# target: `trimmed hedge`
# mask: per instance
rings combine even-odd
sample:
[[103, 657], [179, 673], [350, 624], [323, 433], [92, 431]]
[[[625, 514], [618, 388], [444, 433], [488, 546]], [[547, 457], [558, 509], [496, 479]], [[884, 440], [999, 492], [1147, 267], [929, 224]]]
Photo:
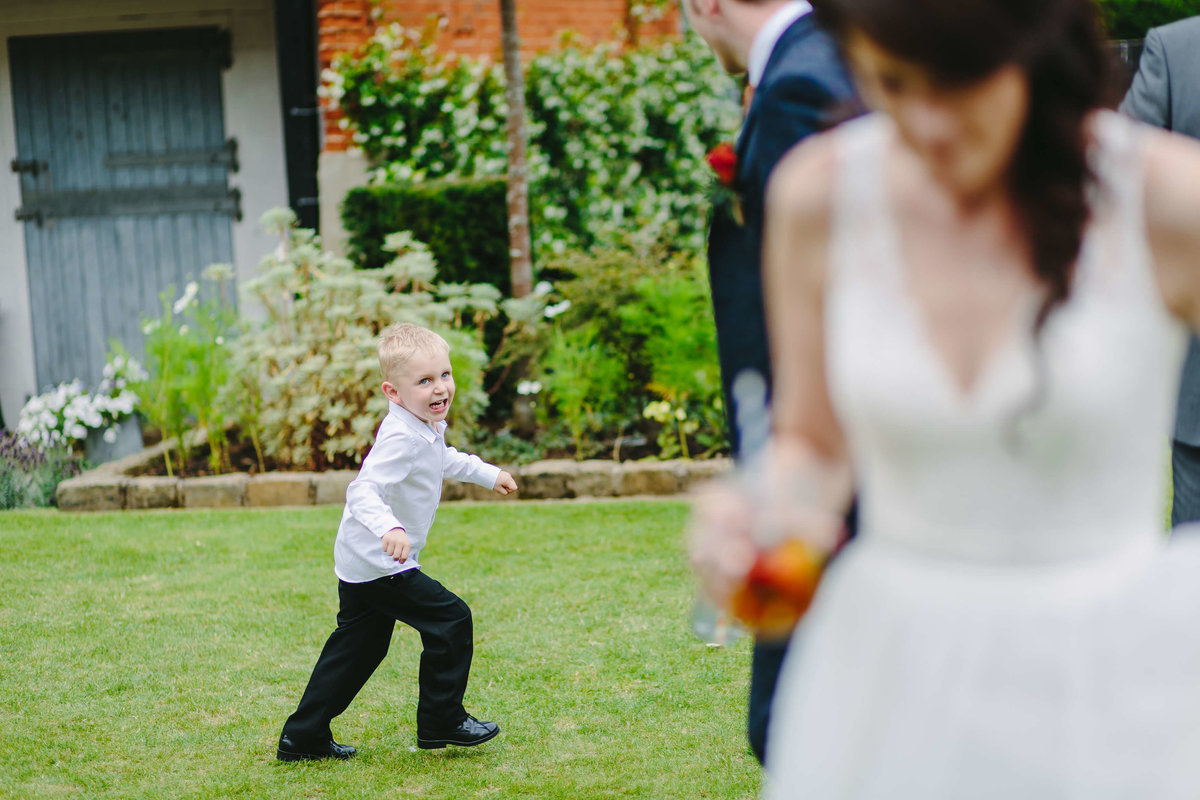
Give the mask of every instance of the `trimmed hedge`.
[[360, 266], [373, 269], [384, 265], [394, 256], [382, 249], [384, 237], [398, 231], [411, 231], [415, 238], [427, 244], [438, 265], [438, 282], [488, 283], [497, 286], [506, 297], [510, 294], [511, 284], [505, 181], [502, 177], [422, 182], [418, 184], [390, 184], [357, 188], [349, 192], [342, 206], [343, 223], [348, 233], [351, 258]]
[[1200, 0], [1100, 0], [1099, 5], [1102, 18], [1109, 36], [1114, 39], [1142, 39], [1149, 29], [1200, 13]]

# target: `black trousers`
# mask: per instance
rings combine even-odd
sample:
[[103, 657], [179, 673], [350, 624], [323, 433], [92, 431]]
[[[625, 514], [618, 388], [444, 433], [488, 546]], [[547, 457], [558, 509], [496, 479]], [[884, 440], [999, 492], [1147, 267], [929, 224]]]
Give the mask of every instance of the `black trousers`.
[[765, 763], [767, 734], [772, 704], [782, 664], [788, 650], [790, 639], [773, 640], [758, 638], [753, 645], [747, 721], [747, 735], [751, 749], [760, 763]]
[[395, 622], [399, 621], [419, 631], [423, 646], [419, 671], [418, 731], [437, 731], [458, 726], [467, 716], [462, 704], [473, 654], [473, 629], [470, 609], [462, 599], [416, 568], [362, 584], [339, 581], [339, 609], [336, 627], [322, 650], [297, 709], [286, 721], [282, 732], [300, 746], [321, 744], [331, 737], [330, 722], [346, 709], [387, 654]]

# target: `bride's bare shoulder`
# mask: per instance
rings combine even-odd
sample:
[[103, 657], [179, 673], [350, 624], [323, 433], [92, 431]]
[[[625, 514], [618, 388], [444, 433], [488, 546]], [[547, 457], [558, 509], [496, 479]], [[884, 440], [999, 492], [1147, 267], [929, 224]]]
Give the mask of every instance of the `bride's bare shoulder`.
[[1146, 233], [1160, 290], [1167, 307], [1196, 327], [1200, 327], [1200, 273], [1195, 269], [1200, 260], [1200, 143], [1179, 134], [1147, 129], [1145, 157], [1145, 216]]
[[832, 193], [837, 162], [839, 129], [808, 137], [785, 154], [772, 173], [767, 188], [768, 219], [787, 219], [790, 225], [821, 226], [827, 223], [832, 205]]
[[1146, 182], [1147, 218], [1152, 234], [1155, 228], [1196, 232], [1200, 221], [1200, 142], [1182, 135], [1149, 128], [1146, 132], [1147, 141], [1146, 156]]

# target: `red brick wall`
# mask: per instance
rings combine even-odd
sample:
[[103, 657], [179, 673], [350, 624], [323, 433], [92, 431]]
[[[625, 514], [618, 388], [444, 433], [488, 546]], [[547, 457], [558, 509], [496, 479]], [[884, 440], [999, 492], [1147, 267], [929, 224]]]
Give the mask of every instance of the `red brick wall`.
[[[319, 58], [321, 69], [327, 68], [336, 54], [355, 48], [370, 36], [375, 26], [396, 22], [406, 27], [425, 27], [433, 18], [444, 21], [438, 45], [447, 51], [464, 55], [500, 58], [500, 25], [499, 0], [381, 0], [373, 16], [371, 0], [318, 0]], [[628, 23], [628, 7], [633, 0], [516, 0], [522, 51], [526, 56], [556, 48], [564, 31], [573, 31], [588, 43], [613, 39], [625, 35]], [[670, 11], [660, 20], [635, 26], [638, 38], [676, 34], [680, 25], [677, 11]], [[337, 127], [339, 112], [327, 104], [325, 111], [326, 150], [344, 150], [349, 144], [349, 136]]]

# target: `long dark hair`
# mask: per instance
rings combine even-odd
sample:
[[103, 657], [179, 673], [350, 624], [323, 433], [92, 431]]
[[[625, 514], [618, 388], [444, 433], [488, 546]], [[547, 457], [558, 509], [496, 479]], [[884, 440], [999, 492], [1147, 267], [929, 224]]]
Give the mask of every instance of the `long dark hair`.
[[1084, 119], [1089, 112], [1112, 101], [1112, 60], [1102, 37], [1093, 0], [811, 0], [822, 24], [843, 42], [851, 31], [859, 31], [890, 53], [923, 66], [946, 83], [967, 84], [984, 78], [1006, 64], [1016, 64], [1028, 77], [1031, 107], [1007, 179], [1029, 243], [1035, 272], [1048, 291], [1034, 327], [1040, 330], [1050, 312], [1068, 297], [1084, 231], [1089, 218], [1087, 190], [1094, 177], [1088, 165]]

